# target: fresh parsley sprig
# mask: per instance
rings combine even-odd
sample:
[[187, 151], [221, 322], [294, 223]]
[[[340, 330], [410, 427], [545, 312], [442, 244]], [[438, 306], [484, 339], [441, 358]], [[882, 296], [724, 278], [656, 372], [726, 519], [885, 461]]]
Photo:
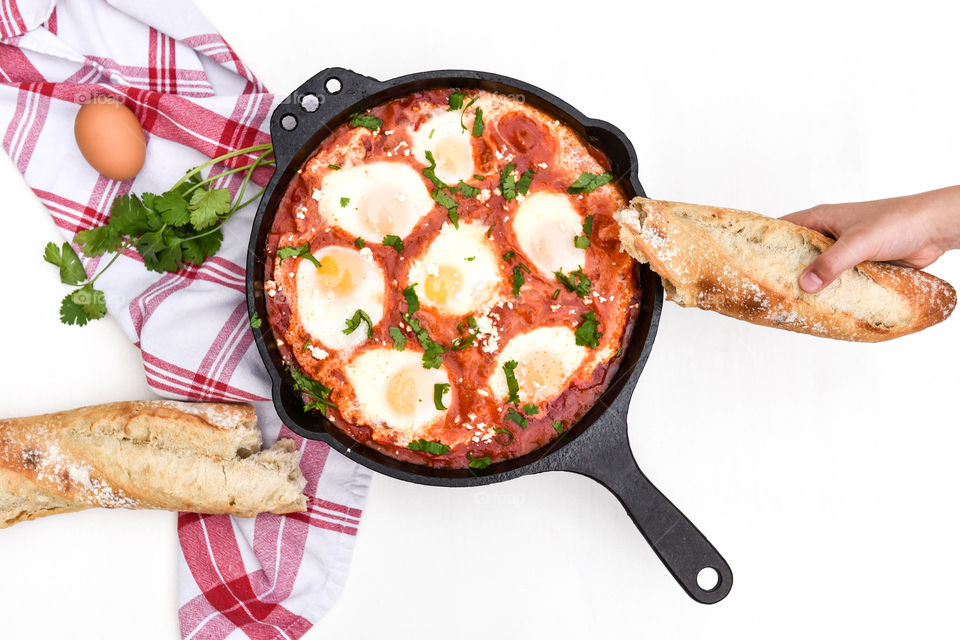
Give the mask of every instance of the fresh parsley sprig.
[[[269, 143], [243, 148], [217, 157], [189, 170], [169, 190], [159, 195], [150, 193], [122, 195], [116, 198], [112, 204], [110, 217], [105, 224], [77, 232], [74, 241], [86, 257], [96, 257], [111, 253], [116, 254], [92, 277], [88, 280], [78, 256], [68, 242], [58, 249], [52, 242], [45, 248], [44, 259], [60, 268], [61, 279], [65, 284], [82, 285], [64, 298], [60, 312], [62, 323], [82, 326], [107, 314], [104, 294], [92, 285], [129, 247], [138, 252], [148, 270], [159, 272], [177, 272], [186, 264], [201, 265], [205, 259], [219, 251], [223, 238], [222, 227], [234, 213], [260, 196], [260, 192], [248, 199], [243, 200], [252, 175], [258, 167], [273, 164], [273, 147]], [[252, 162], [203, 177], [203, 170], [228, 160], [247, 155], [255, 157]], [[244, 172], [244, 178], [235, 198], [224, 188], [211, 188], [214, 183], [224, 177]]]

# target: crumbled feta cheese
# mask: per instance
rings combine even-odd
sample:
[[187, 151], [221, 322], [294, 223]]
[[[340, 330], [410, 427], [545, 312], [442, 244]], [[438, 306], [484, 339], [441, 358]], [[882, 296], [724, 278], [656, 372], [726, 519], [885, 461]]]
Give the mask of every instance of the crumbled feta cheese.
[[311, 354], [315, 359], [319, 360], [323, 360], [329, 355], [328, 352], [314, 345], [310, 345], [309, 350]]

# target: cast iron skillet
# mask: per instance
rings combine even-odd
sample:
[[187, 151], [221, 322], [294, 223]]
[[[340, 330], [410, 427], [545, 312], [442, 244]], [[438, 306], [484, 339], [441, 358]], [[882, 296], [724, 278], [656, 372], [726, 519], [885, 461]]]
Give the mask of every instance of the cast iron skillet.
[[[659, 278], [645, 267], [637, 267], [642, 294], [640, 314], [614, 380], [591, 409], [555, 442], [521, 457], [497, 463], [479, 471], [436, 469], [403, 462], [356, 443], [318, 414], [304, 412], [300, 395], [293, 389], [268, 322], [254, 332], [257, 346], [271, 377], [273, 400], [282, 421], [300, 436], [324, 441], [349, 458], [377, 472], [406, 481], [435, 486], [479, 486], [546, 471], [570, 471], [590, 477], [613, 492], [669, 571], [692, 598], [708, 605], [719, 601], [731, 591], [733, 573], [725, 560], [695, 526], [643, 475], [632, 455], [627, 436], [628, 404], [655, 337], [663, 296]], [[329, 68], [310, 78], [276, 108], [272, 115], [271, 129], [277, 168], [261, 200], [253, 226], [248, 252], [246, 289], [249, 314], [267, 318], [263, 288], [265, 239], [290, 178], [327, 135], [352, 114], [412, 92], [434, 88], [475, 88], [511, 95], [561, 120], [610, 158], [611, 169], [628, 198], [645, 194], [637, 176], [636, 151], [623, 133], [607, 122], [590, 119], [560, 99], [530, 84], [496, 74], [472, 71], [432, 71], [408, 75], [383, 82], [340, 68]], [[706, 568], [713, 568], [720, 580], [709, 591], [698, 586], [697, 573]]]

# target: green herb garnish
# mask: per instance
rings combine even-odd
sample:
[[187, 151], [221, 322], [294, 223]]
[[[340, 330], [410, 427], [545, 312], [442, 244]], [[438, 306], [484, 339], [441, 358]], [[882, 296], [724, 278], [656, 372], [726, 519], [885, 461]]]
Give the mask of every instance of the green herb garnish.
[[575, 344], [582, 346], [586, 346], [594, 348], [598, 347], [599, 341], [603, 334], [597, 331], [599, 324], [595, 318], [595, 312], [592, 310], [581, 316], [584, 320], [582, 324], [575, 330]]
[[534, 404], [523, 404], [523, 412], [527, 415], [534, 415], [539, 412], [539, 408]]
[[340, 200], [340, 204], [341, 208], [342, 208], [346, 207], [349, 203], [351, 198], [347, 197], [341, 197]]
[[574, 237], [574, 245], [577, 249], [581, 249], [586, 250], [590, 245], [590, 241], [588, 237], [584, 235], [579, 235]]
[[560, 420], [556, 420], [551, 422], [551, 424], [557, 433], [558, 435], [562, 434], [563, 430], [562, 422]]
[[49, 263], [59, 267], [60, 277], [62, 283], [70, 285], [76, 285], [86, 280], [87, 276], [81, 261], [69, 242], [64, 242], [59, 249], [55, 243], [51, 242], [45, 246], [44, 253], [44, 260]]
[[341, 168], [339, 165], [332, 164], [328, 164], [328, 167], [329, 169], [338, 171], [342, 169]]
[[442, 207], [447, 209], [447, 214], [455, 228], [459, 228], [458, 222], [459, 218], [458, 211], [458, 207], [457, 203], [449, 194], [438, 188], [432, 191], [431, 194], [432, 199]]
[[354, 242], [354, 245], [359, 249], [361, 249], [365, 247], [365, 242], [363, 238], [361, 237], [357, 237]]
[[465, 94], [457, 90], [448, 97], [448, 103], [449, 107], [448, 111], [455, 111], [461, 109], [463, 106], [463, 101], [465, 97]]
[[591, 281], [582, 270], [581, 267], [567, 275], [560, 271], [555, 272], [556, 279], [568, 290], [583, 298], [590, 293]]
[[514, 422], [523, 429], [526, 429], [528, 423], [528, 419], [522, 414], [517, 411], [512, 407], [509, 407], [504, 419], [510, 420]]
[[521, 194], [526, 195], [532, 182], [534, 175], [534, 171], [531, 169], [527, 169], [516, 182], [516, 190]]
[[309, 243], [306, 243], [302, 245], [294, 247], [282, 247], [277, 250], [277, 257], [282, 261], [286, 259], [300, 257], [313, 263], [316, 268], [320, 268], [322, 263], [311, 253]]
[[504, 261], [508, 261], [512, 260], [515, 256], [516, 254], [515, 252], [511, 250], [503, 254], [502, 258]]
[[489, 455], [478, 458], [473, 458], [469, 450], [466, 455], [469, 462], [469, 468], [477, 470], [487, 468], [491, 463], [491, 458]]
[[504, 434], [509, 436], [509, 440], [502, 444], [509, 445], [514, 441], [515, 437], [512, 431], [506, 428], [502, 427], [494, 427], [493, 431], [497, 434]]
[[294, 388], [304, 393], [312, 398], [312, 401], [304, 405], [304, 410], [308, 411], [315, 410], [319, 410], [322, 415], [326, 415], [327, 407], [334, 407], [338, 406], [328, 400], [331, 389], [296, 369], [289, 367], [288, 370], [294, 381]]
[[594, 216], [589, 214], [585, 219], [582, 227], [584, 235], [590, 235], [592, 232]]
[[398, 351], [404, 351], [406, 343], [406, 336], [400, 328], [395, 326], [390, 326], [388, 330], [389, 334], [393, 341], [393, 348]]
[[519, 298], [521, 288], [525, 281], [522, 269], [518, 266], [514, 266], [513, 271], [512, 284], [514, 297]]
[[373, 338], [373, 324], [371, 319], [367, 313], [361, 309], [357, 309], [351, 318], [346, 319], [346, 327], [343, 331], [344, 334], [352, 334], [360, 326], [361, 322], [366, 322], [368, 326], [367, 333], [368, 338]]
[[350, 115], [350, 125], [355, 128], [360, 127], [366, 128], [372, 131], [375, 131], [381, 127], [383, 123], [381, 119], [375, 116], [369, 115], [362, 115], [355, 113]]
[[437, 165], [434, 157], [431, 151], [428, 150], [424, 153], [426, 158], [430, 165], [422, 170], [422, 174], [430, 180], [434, 184], [437, 189], [447, 189], [448, 185], [437, 177], [435, 171]]
[[395, 249], [398, 253], [402, 253], [404, 250], [404, 245], [402, 240], [399, 236], [387, 234], [382, 240], [382, 244], [389, 246]]
[[434, 402], [436, 410], [444, 411], [447, 407], [444, 406], [442, 401], [443, 395], [449, 391], [451, 385], [447, 383], [438, 383], [434, 385]]
[[472, 198], [477, 196], [481, 191], [481, 189], [472, 186], [468, 184], [461, 179], [458, 184], [460, 192], [464, 197], [468, 198]]
[[501, 194], [504, 199], [508, 201], [515, 199], [517, 194], [516, 183], [512, 172], [515, 170], [515, 163], [508, 163], [503, 169], [500, 174], [500, 184]]
[[472, 129], [471, 133], [473, 137], [481, 137], [483, 133], [484, 127], [483, 114], [482, 109], [478, 107], [475, 111], [475, 118]]
[[596, 174], [584, 172], [578, 178], [566, 191], [571, 194], [582, 194], [589, 193], [601, 186], [613, 180], [613, 176], [610, 173]]
[[259, 329], [262, 325], [262, 320], [259, 316], [257, 312], [254, 312], [250, 319], [250, 326], [254, 329]]
[[559, 296], [560, 292], [560, 289], [556, 289], [553, 294], [552, 297], [552, 299], [556, 300]]
[[408, 443], [408, 449], [415, 451], [422, 451], [434, 455], [444, 455], [450, 451], [450, 447], [447, 445], [437, 441], [428, 441], [422, 438]]
[[508, 390], [508, 401], [512, 403], [518, 404], [520, 403], [519, 394], [519, 385], [515, 375], [515, 370], [519, 364], [514, 360], [510, 360], [503, 365], [502, 368], [506, 378]]

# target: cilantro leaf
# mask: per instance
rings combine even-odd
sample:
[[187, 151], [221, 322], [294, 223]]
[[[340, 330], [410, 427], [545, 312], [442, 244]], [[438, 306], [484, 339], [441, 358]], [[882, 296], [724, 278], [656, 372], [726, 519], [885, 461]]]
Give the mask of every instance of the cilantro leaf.
[[456, 338], [452, 341], [451, 348], [454, 351], [460, 351], [467, 348], [472, 345], [475, 339], [475, 334], [471, 334], [466, 336]]
[[426, 158], [430, 165], [422, 170], [422, 174], [430, 180], [438, 190], [443, 189], [447, 189], [448, 185], [437, 177], [435, 171], [437, 165], [434, 157], [431, 151], [429, 149], [424, 153]]
[[523, 404], [523, 410], [524, 414], [529, 415], [534, 415], [538, 413], [539, 409], [537, 405], [533, 404]]
[[506, 378], [508, 389], [508, 401], [512, 403], [519, 404], [519, 385], [515, 375], [515, 370], [519, 364], [514, 360], [510, 360], [502, 366]]
[[583, 298], [590, 293], [591, 281], [582, 270], [581, 267], [567, 275], [560, 271], [555, 272], [556, 279], [568, 290]]
[[512, 284], [514, 297], [519, 298], [521, 288], [525, 282], [523, 272], [520, 266], [514, 266], [513, 271]]
[[342, 169], [341, 168], [339, 165], [332, 164], [328, 164], [328, 167], [329, 169], [338, 171]]
[[481, 137], [483, 133], [484, 129], [483, 113], [481, 108], [478, 107], [475, 111], [475, 119], [472, 128], [471, 135], [474, 137]]
[[590, 241], [588, 237], [584, 235], [579, 235], [574, 237], [574, 246], [578, 249], [586, 250], [590, 245]]
[[[160, 222], [159, 215], [149, 210], [137, 196], [130, 194], [117, 197], [112, 204], [111, 213], [108, 223], [120, 236], [137, 236], [157, 226], [148, 222], [152, 214]], [[151, 194], [143, 194], [146, 196]]]
[[223, 236], [223, 231], [222, 227], [217, 227], [213, 232], [184, 240], [180, 244], [182, 250], [183, 260], [194, 265], [200, 265], [208, 257], [216, 254], [222, 244]]
[[481, 457], [477, 458], [473, 458], [468, 450], [467, 454], [467, 458], [469, 461], [469, 468], [477, 470], [487, 468], [491, 463], [491, 457], [488, 455]]
[[431, 194], [432, 199], [442, 207], [447, 209], [449, 218], [454, 225], [455, 228], [459, 228], [458, 222], [459, 218], [457, 207], [458, 207], [457, 202], [448, 194], [439, 188], [432, 191]]
[[60, 317], [62, 323], [70, 325], [85, 326], [88, 321], [105, 317], [107, 310], [103, 292], [93, 288], [92, 284], [88, 284], [66, 295], [61, 302]]
[[259, 329], [262, 325], [262, 320], [256, 311], [250, 318], [250, 326], [254, 329]]
[[219, 219], [220, 215], [228, 213], [231, 207], [231, 197], [229, 191], [224, 188], [209, 190], [199, 189], [191, 195], [190, 206], [190, 224], [198, 231], [202, 230], [215, 224]]
[[350, 125], [355, 128], [360, 127], [366, 128], [372, 131], [375, 131], [381, 127], [383, 123], [381, 119], [375, 116], [369, 115], [362, 115], [355, 113], [350, 115]]
[[532, 182], [534, 175], [534, 171], [531, 169], [527, 169], [516, 182], [516, 189], [518, 193], [526, 195]]
[[340, 200], [340, 204], [341, 208], [345, 208], [349, 203], [351, 198], [347, 197], [341, 197]]
[[502, 258], [504, 261], [508, 261], [512, 260], [515, 256], [516, 254], [515, 252], [511, 250], [503, 254]]
[[434, 386], [434, 403], [437, 410], [443, 411], [447, 409], [443, 404], [443, 395], [449, 391], [451, 386], [449, 383], [436, 383]]
[[389, 334], [393, 341], [393, 348], [398, 351], [404, 351], [406, 343], [406, 336], [400, 328], [395, 326], [390, 326], [388, 330]]
[[69, 242], [64, 242], [59, 250], [54, 242], [50, 242], [45, 246], [44, 255], [44, 260], [51, 264], [59, 267], [60, 278], [62, 283], [70, 285], [77, 285], [86, 280], [87, 280], [87, 275], [79, 258]]
[[558, 420], [554, 420], [551, 424], [559, 436], [563, 431], [562, 421]]
[[448, 103], [449, 107], [448, 111], [455, 111], [461, 109], [463, 106], [463, 101], [465, 97], [465, 94], [457, 90], [448, 97]]
[[122, 243], [122, 236], [111, 224], [106, 224], [101, 226], [90, 229], [78, 231], [73, 239], [80, 247], [82, 252], [89, 257], [100, 256], [107, 253], [116, 251]]
[[387, 234], [382, 240], [382, 244], [393, 247], [398, 253], [402, 253], [404, 250], [404, 245], [402, 240], [399, 236]]
[[[190, 220], [191, 214], [188, 208], [188, 204], [183, 195], [178, 191], [168, 191], [160, 196], [151, 198], [150, 199], [151, 208], [154, 208], [160, 215], [162, 222], [171, 226], [181, 226], [187, 224]], [[203, 192], [203, 189], [197, 191], [194, 195]], [[228, 199], [229, 201], [229, 192], [227, 192]]]
[[408, 444], [408, 449], [415, 451], [422, 451], [434, 455], [444, 455], [450, 451], [450, 446], [437, 441], [429, 441], [421, 438], [413, 441]]
[[411, 316], [419, 310], [420, 306], [418, 297], [415, 290], [416, 283], [410, 285], [403, 290], [403, 295], [407, 304], [407, 315]]
[[588, 236], [592, 233], [593, 224], [594, 216], [592, 215], [587, 215], [582, 226], [584, 234]]
[[294, 381], [294, 388], [312, 398], [312, 401], [304, 405], [304, 410], [309, 411], [316, 409], [323, 415], [326, 415], [327, 407], [336, 407], [337, 405], [329, 400], [331, 389], [300, 371], [292, 367], [288, 367], [288, 371]]
[[300, 257], [309, 261], [315, 265], [318, 270], [321, 266], [321, 262], [311, 253], [309, 243], [303, 243], [305, 244], [294, 247], [282, 247], [277, 250], [277, 256], [282, 262], [284, 259]]
[[613, 180], [613, 176], [609, 173], [595, 174], [587, 172], [583, 172], [572, 185], [566, 191], [571, 194], [582, 194], [589, 193], [601, 186]]
[[512, 407], [509, 407], [504, 419], [510, 420], [516, 423], [522, 429], [526, 429], [528, 423], [528, 419], [522, 414], [517, 411]]
[[468, 198], [472, 198], [477, 196], [481, 191], [481, 189], [472, 186], [468, 184], [461, 179], [458, 184], [460, 192], [464, 197]]
[[367, 313], [361, 309], [357, 309], [351, 318], [346, 319], [346, 327], [343, 331], [344, 334], [352, 334], [360, 326], [361, 322], [366, 322], [368, 326], [367, 333], [368, 338], [373, 338], [373, 322]]
[[506, 428], [502, 427], [494, 427], [493, 431], [496, 434], [504, 434], [509, 436], [509, 440], [503, 444], [507, 445], [511, 444], [515, 438], [513, 432]]
[[354, 242], [354, 245], [359, 249], [361, 249], [365, 247], [365, 242], [363, 238], [361, 237], [357, 237]]
[[508, 163], [503, 169], [500, 174], [500, 187], [503, 198], [508, 201], [515, 199], [517, 194], [515, 178], [512, 173], [515, 168], [515, 163]]
[[462, 109], [460, 113], [460, 122], [462, 131], [467, 131], [467, 128], [463, 122], [463, 118], [465, 114], [467, 109], [474, 104], [478, 99], [477, 95], [468, 102], [466, 104]]
[[581, 316], [585, 321], [575, 330], [575, 341], [577, 345], [595, 348], [599, 346], [599, 340], [603, 334], [597, 331], [599, 324], [595, 318], [595, 312], [592, 310]]

